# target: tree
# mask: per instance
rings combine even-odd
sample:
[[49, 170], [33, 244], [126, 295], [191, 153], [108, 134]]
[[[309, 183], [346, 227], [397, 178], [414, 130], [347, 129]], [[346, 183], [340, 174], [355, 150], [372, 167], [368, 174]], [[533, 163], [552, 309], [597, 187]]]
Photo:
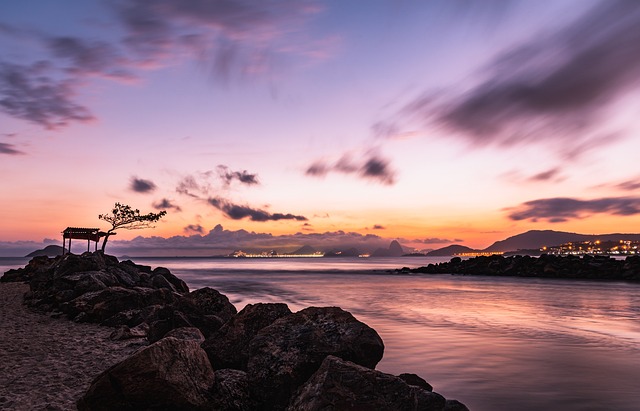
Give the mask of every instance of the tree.
[[161, 211], [158, 213], [150, 213], [142, 215], [138, 209], [133, 209], [128, 205], [117, 203], [116, 202], [110, 214], [100, 214], [98, 218], [111, 224], [112, 227], [105, 233], [103, 233], [104, 237], [101, 249], [104, 252], [108, 239], [112, 235], [116, 235], [115, 231], [119, 229], [126, 229], [131, 230], [135, 229], [154, 228], [152, 224], [160, 220], [162, 217], [166, 215], [166, 211]]

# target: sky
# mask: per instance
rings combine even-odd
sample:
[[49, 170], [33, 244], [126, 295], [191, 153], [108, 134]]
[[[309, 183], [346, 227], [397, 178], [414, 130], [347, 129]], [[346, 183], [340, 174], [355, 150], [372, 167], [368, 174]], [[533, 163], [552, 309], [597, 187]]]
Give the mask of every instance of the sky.
[[61, 244], [61, 231], [68, 226], [110, 228], [97, 218], [119, 202], [147, 212], [168, 211], [152, 230], [120, 230], [107, 247], [141, 254], [212, 255], [225, 250], [275, 248], [290, 250], [307, 244], [326, 249], [351, 245], [365, 250], [387, 245], [396, 238], [408, 249], [434, 249], [456, 243], [478, 248], [527, 230], [546, 229], [584, 233], [640, 232], [640, 92], [640, 1], [510, 1], [506, 0], [356, 1], [107, 0], [11, 1], [0, 4], [0, 256], [21, 255], [45, 244]]

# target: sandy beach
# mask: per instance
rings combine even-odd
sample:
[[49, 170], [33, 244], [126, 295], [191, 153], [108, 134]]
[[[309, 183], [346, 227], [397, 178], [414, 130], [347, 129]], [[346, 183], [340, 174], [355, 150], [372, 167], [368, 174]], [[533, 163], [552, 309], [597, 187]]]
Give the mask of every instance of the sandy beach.
[[48, 315], [31, 309], [22, 303], [24, 293], [29, 289], [28, 285], [21, 283], [0, 283], [0, 410], [76, 410], [75, 402], [87, 389], [94, 377], [104, 370], [128, 356], [140, 346], [140, 340], [113, 341], [108, 338], [113, 329], [92, 324], [78, 324], [63, 318], [52, 318]]

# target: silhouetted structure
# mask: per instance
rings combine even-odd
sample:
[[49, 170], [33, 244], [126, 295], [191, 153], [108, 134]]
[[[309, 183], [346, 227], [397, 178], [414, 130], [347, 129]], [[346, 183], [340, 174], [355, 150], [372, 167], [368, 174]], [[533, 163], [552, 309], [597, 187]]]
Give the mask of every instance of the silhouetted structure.
[[[98, 240], [106, 234], [102, 232], [97, 228], [89, 228], [67, 227], [63, 232], [63, 249], [62, 254], [64, 255], [66, 251], [70, 253], [71, 251], [71, 239], [87, 239], [87, 251], [90, 251], [90, 242], [93, 241], [95, 242], [95, 250], [97, 251]], [[65, 245], [67, 238], [68, 240], [68, 249]]]

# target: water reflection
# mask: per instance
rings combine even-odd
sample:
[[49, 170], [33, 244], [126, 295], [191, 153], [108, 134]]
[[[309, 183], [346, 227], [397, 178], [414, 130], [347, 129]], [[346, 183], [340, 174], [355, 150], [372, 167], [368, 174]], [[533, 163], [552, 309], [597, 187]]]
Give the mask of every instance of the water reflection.
[[246, 268], [222, 272], [209, 269], [183, 270], [179, 273], [192, 287], [211, 286], [228, 295], [239, 309], [248, 303], [264, 301], [285, 301], [293, 311], [312, 305], [341, 306], [377, 330], [385, 342], [385, 356], [377, 368], [389, 373], [413, 372], [423, 376], [446, 397], [458, 398], [474, 410], [537, 410], [544, 409], [583, 410], [640, 410], [640, 393], [636, 388], [640, 375], [640, 324], [637, 320], [640, 306], [640, 284], [481, 277], [396, 275], [377, 273], [328, 272], [254, 271]]

